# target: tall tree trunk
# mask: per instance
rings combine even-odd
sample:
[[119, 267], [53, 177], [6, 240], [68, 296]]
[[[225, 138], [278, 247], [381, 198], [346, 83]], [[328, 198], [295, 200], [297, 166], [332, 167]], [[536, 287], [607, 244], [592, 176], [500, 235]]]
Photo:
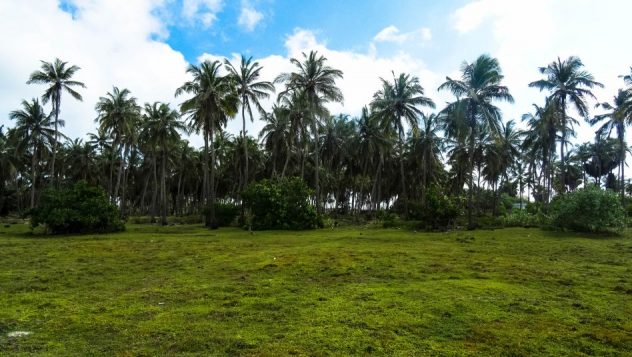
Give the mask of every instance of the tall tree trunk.
[[166, 183], [166, 148], [164, 144], [162, 148], [161, 172], [161, 225], [167, 225], [167, 206]]
[[468, 229], [474, 229], [473, 212], [473, 198], [474, 182], [473, 178], [474, 170], [474, 157], [475, 135], [475, 131], [472, 127], [469, 140], [469, 160], [470, 168], [469, 178], [468, 203], [467, 215], [468, 223]]
[[124, 169], [125, 155], [124, 151], [125, 145], [124, 143], [120, 149], [121, 153], [119, 168], [117, 175], [117, 180], [116, 185], [114, 190], [114, 194], [113, 196], [115, 200], [118, 196], [119, 191], [121, 184], [121, 180], [123, 171]]
[[624, 133], [622, 132], [619, 138], [620, 147], [621, 153], [621, 160], [620, 167], [621, 175], [620, 179], [621, 191], [621, 200], [622, 204], [624, 204], [625, 196], [625, 178], [624, 171], [626, 155], [626, 149], [624, 145]]
[[291, 152], [290, 148], [288, 144], [286, 144], [286, 146], [287, 150], [285, 159], [284, 164], [281, 175], [281, 178], [284, 178], [285, 176], [289, 161]]
[[381, 154], [379, 160], [375, 175], [372, 189], [371, 193], [371, 197], [374, 202], [373, 202], [376, 212], [378, 209], [379, 199], [377, 191], [378, 187], [378, 183], [382, 166], [383, 159]]
[[51, 186], [55, 186], [55, 166], [57, 149], [58, 135], [58, 121], [60, 109], [61, 93], [61, 88], [56, 89], [56, 96], [54, 105], [55, 109], [54, 132], [52, 149], [51, 168]]
[[566, 165], [564, 149], [566, 141], [567, 131], [567, 122], [566, 111], [565, 98], [562, 98], [561, 109], [562, 107], [562, 141], [560, 144], [561, 175], [561, 194], [564, 194], [566, 191]]
[[[403, 132], [399, 133], [400, 158], [399, 162], [400, 170], [400, 174], [401, 194], [401, 199], [404, 207], [404, 211], [403, 216], [405, 220], [408, 216], [408, 201], [406, 184], [405, 180], [404, 161], [404, 141]], [[398, 120], [402, 120], [399, 117]]]
[[38, 150], [34, 149], [31, 162], [31, 178], [32, 176], [31, 188], [30, 207], [32, 210], [35, 206], [35, 194], [36, 190], [37, 174], [36, 169], [37, 157], [36, 153], [37, 151]]
[[316, 206], [316, 211], [318, 216], [320, 216], [322, 212], [321, 211], [321, 196], [319, 178], [319, 171], [320, 167], [319, 156], [319, 134], [318, 123], [316, 122], [316, 118], [312, 110], [312, 119], [314, 128], [315, 138], [315, 184]]
[[206, 123], [204, 129], [204, 142], [203, 165], [203, 172], [202, 197], [201, 201], [205, 211], [205, 226], [210, 227], [211, 223], [210, 216], [210, 211], [208, 208], [210, 199], [209, 194], [209, 137], [208, 139], [209, 132], [208, 127], [208, 123]]
[[153, 223], [155, 222], [155, 218], [157, 214], [157, 200], [158, 192], [157, 169], [157, 155], [154, 151], [152, 163], [153, 188], [151, 207], [151, 222]]
[[218, 229], [215, 214], [215, 160], [216, 162], [215, 153], [215, 148], [214, 144], [215, 140], [214, 133], [215, 135], [215, 121], [211, 119], [210, 126], [210, 142], [211, 160], [209, 164], [210, 166], [210, 180], [209, 197], [210, 197], [207, 208], [209, 213], [209, 228], [214, 229]]

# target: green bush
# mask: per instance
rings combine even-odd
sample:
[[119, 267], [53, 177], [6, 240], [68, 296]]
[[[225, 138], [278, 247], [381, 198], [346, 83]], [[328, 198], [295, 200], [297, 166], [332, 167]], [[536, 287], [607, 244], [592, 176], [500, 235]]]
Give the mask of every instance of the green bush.
[[540, 215], [530, 213], [524, 209], [514, 209], [513, 212], [505, 216], [503, 224], [506, 227], [537, 227], [541, 225], [541, 219]]
[[304, 229], [312, 229], [323, 225], [309, 201], [311, 191], [307, 186], [304, 181], [299, 178], [293, 178], [276, 181], [264, 180], [250, 185], [243, 196], [251, 212], [251, 227], [256, 230], [279, 229], [299, 230]]
[[119, 209], [109, 201], [104, 191], [99, 187], [91, 187], [84, 181], [80, 181], [72, 187], [64, 189], [48, 189], [43, 193], [39, 207], [32, 211], [31, 223], [33, 227], [44, 225], [48, 231], [54, 234], [67, 233], [100, 233], [122, 231], [125, 227], [119, 216]]
[[229, 203], [215, 203], [215, 211], [216, 221], [219, 227], [226, 227], [232, 225], [235, 220], [235, 218], [239, 215], [240, 211], [240, 207], [237, 205]]
[[410, 204], [410, 219], [421, 221], [419, 227], [424, 226], [430, 229], [444, 229], [454, 224], [456, 219], [460, 213], [460, 205], [457, 198], [447, 196], [437, 187], [431, 187], [426, 194], [425, 204], [417, 203]]
[[625, 211], [621, 204], [617, 194], [609, 190], [602, 190], [596, 187], [590, 187], [581, 189], [562, 195], [556, 196], [552, 201], [549, 208], [549, 215], [550, 223], [553, 227], [572, 230], [582, 232], [592, 232], [619, 231], [625, 227]]

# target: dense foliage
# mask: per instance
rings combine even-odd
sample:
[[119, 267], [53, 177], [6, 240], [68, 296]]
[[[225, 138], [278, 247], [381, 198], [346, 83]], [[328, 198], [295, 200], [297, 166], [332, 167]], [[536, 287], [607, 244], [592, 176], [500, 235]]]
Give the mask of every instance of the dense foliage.
[[[67, 139], [58, 111], [81, 97], [84, 84], [76, 79], [81, 69], [64, 61], [42, 62], [41, 69], [32, 73], [28, 83], [44, 85], [41, 99], [24, 100], [8, 117], [15, 123], [13, 128], [0, 127], [0, 214], [18, 214], [40, 206], [44, 189], [70, 187], [80, 179], [104, 189], [119, 209], [121, 218], [141, 216], [163, 225], [202, 218], [209, 229], [233, 223], [235, 207], [222, 207], [227, 202], [239, 206], [240, 224], [245, 221], [244, 194], [250, 183], [265, 180], [278, 183], [289, 177], [300, 177], [310, 190], [307, 200], [314, 206], [317, 216], [373, 217], [382, 210], [434, 230], [452, 225], [473, 227], [506, 223], [531, 225], [535, 219], [511, 211], [518, 202], [535, 201], [546, 210], [554, 196], [592, 185], [617, 191], [622, 202], [626, 200], [625, 167], [626, 151], [625, 130], [632, 122], [632, 75], [622, 76], [624, 86], [610, 102], [600, 102], [594, 114], [589, 111], [589, 100], [594, 98], [592, 90], [601, 86], [577, 57], [559, 58], [540, 68], [540, 77], [529, 85], [543, 92], [542, 100], [522, 117], [523, 125], [504, 118], [498, 104], [513, 101], [498, 59], [484, 54], [462, 64], [457, 75], [448, 77], [438, 88], [424, 88], [425, 79], [404, 72], [381, 78], [364, 108], [353, 108], [355, 116], [329, 111], [344, 100], [339, 82], [345, 75], [315, 50], [290, 59], [291, 72], [279, 74], [274, 81], [263, 80], [263, 67], [251, 58], [242, 57], [240, 61], [207, 60], [188, 67], [189, 80], [174, 91], [180, 102], [178, 108], [159, 102], [141, 104], [128, 89], [115, 87], [98, 99], [95, 106], [97, 129], [85, 139]], [[599, 125], [594, 142], [577, 145], [572, 140], [578, 120], [570, 116], [576, 112], [591, 125]], [[301, 226], [288, 210], [283, 217], [292, 221], [279, 223], [279, 216], [269, 216], [263, 226]], [[435, 111], [432, 90], [449, 92], [453, 99]], [[265, 124], [259, 134], [248, 132], [247, 122], [258, 118]], [[225, 130], [230, 120], [241, 119], [241, 134], [233, 135]], [[183, 136], [187, 133], [201, 136], [203, 144], [196, 148]], [[313, 225], [312, 217], [304, 211], [305, 226]], [[266, 108], [265, 98], [273, 99], [272, 105]]]
[[108, 200], [105, 193], [101, 188], [89, 186], [85, 181], [80, 181], [70, 188], [55, 189], [51, 188], [44, 191], [39, 207], [33, 209], [31, 222], [32, 226], [44, 225], [48, 231], [54, 234], [67, 233], [99, 233], [112, 232], [124, 230], [124, 223], [120, 220], [118, 208]]
[[582, 188], [564, 195], [556, 196], [551, 203], [549, 210], [550, 221], [553, 226], [582, 232], [599, 232], [622, 229], [625, 225], [625, 211], [617, 196], [613, 191], [607, 190], [603, 190], [594, 187]]
[[322, 225], [313, 206], [309, 202], [309, 198], [312, 193], [311, 189], [299, 178], [293, 178], [276, 181], [264, 180], [250, 185], [244, 194], [245, 201], [251, 213], [250, 222], [252, 229], [258, 230], [279, 229], [290, 229], [295, 230], [315, 228]]

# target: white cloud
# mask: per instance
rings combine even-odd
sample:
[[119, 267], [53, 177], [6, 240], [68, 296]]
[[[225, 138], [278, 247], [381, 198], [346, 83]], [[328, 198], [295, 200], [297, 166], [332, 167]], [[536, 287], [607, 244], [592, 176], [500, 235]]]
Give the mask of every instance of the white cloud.
[[401, 44], [405, 42], [411, 41], [415, 41], [419, 43], [424, 43], [430, 41], [432, 38], [432, 34], [430, 29], [425, 27], [414, 31], [403, 33], [394, 25], [390, 25], [379, 32], [374, 36], [374, 41], [379, 42], [393, 42]]
[[[585, 69], [592, 73], [596, 79], [604, 84], [606, 88], [593, 90], [600, 101], [609, 100], [623, 84], [618, 75], [628, 72], [631, 64], [628, 47], [620, 45], [627, 42], [627, 33], [621, 30], [621, 24], [627, 23], [626, 15], [632, 11], [632, 2], [604, 2], [597, 6], [589, 0], [534, 0], [530, 1], [476, 0], [458, 9], [452, 14], [453, 26], [468, 42], [480, 43], [481, 48], [487, 48], [493, 56], [498, 57], [506, 77], [506, 82], [516, 100], [515, 105], [502, 105], [507, 119], [520, 119], [521, 114], [532, 110], [531, 103], [543, 104], [545, 94], [528, 87], [529, 83], [542, 77], [537, 67], [545, 66], [559, 56], [563, 59], [571, 55], [579, 56], [585, 64]], [[595, 130], [579, 118], [582, 123], [577, 129], [578, 135], [576, 142], [592, 141]], [[486, 32], [487, 27], [482, 25], [490, 25], [491, 34]]]
[[247, 0], [242, 0], [241, 10], [240, 15], [238, 21], [238, 25], [250, 32], [254, 30], [257, 25], [263, 20], [263, 14], [255, 9]]
[[40, 69], [40, 60], [51, 61], [56, 57], [81, 67], [74, 79], [84, 82], [88, 88], [79, 90], [83, 96], [83, 102], [79, 102], [67, 95], [62, 97], [61, 116], [67, 122], [63, 132], [72, 137], [82, 137], [95, 130], [95, 103], [115, 86], [128, 88], [141, 104], [158, 100], [175, 104], [174, 92], [187, 78], [185, 72], [187, 64], [182, 54], [162, 42], [150, 39], [158, 35], [166, 36], [167, 32], [160, 20], [152, 15], [152, 10], [163, 5], [161, 1], [146, 0], [126, 1], [102, 1], [78, 0], [73, 3], [78, 7], [74, 17], [58, 8], [58, 2], [54, 0], [17, 0], [0, 2], [0, 14], [12, 14], [0, 20], [0, 79], [0, 123], [12, 126], [7, 113], [18, 108], [21, 100], [41, 96], [45, 87], [41, 85], [26, 85], [30, 72]]
[[223, 4], [223, 0], [183, 0], [182, 7], [182, 16], [190, 22], [193, 23], [201, 23], [203, 27], [207, 28], [210, 27], [217, 18], [217, 13], [221, 11]]

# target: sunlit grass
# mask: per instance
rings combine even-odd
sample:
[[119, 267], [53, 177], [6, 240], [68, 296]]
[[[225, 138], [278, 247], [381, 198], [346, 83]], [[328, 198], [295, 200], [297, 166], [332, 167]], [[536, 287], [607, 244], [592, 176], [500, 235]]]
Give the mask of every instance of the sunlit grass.
[[[209, 231], [198, 226], [157, 227], [131, 224], [126, 232], [109, 235], [46, 237], [29, 235], [27, 226], [16, 225], [0, 230], [0, 354], [103, 355], [227, 354], [232, 355], [341, 355], [374, 353], [392, 355], [462, 354], [545, 355], [619, 354], [632, 352], [632, 239], [626, 236], [612, 237], [583, 236], [530, 229], [507, 229], [491, 231], [435, 233], [347, 228], [299, 232], [259, 232], [252, 234], [235, 228]], [[29, 336], [7, 337], [12, 331], [29, 331]]]

